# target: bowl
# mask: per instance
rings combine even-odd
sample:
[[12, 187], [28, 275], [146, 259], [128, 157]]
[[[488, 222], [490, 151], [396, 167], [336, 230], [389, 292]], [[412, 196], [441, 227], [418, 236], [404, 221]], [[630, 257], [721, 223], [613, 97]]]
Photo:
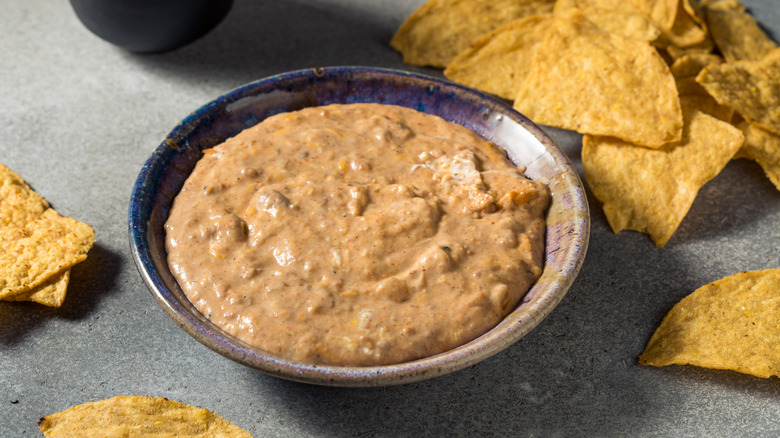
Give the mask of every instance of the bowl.
[[77, 17], [87, 29], [102, 39], [130, 51], [142, 53], [157, 53], [173, 50], [192, 42], [212, 30], [226, 16], [234, 0], [69, 0]]
[[[129, 209], [129, 235], [132, 254], [140, 274], [160, 306], [182, 329], [216, 352], [241, 364], [277, 377], [315, 384], [337, 386], [382, 386], [414, 382], [452, 372], [477, 363], [512, 345], [540, 323], [561, 301], [577, 275], [585, 257], [589, 238], [590, 222], [587, 200], [578, 174], [564, 153], [539, 127], [504, 103], [468, 88], [428, 76], [393, 70], [359, 67], [329, 67], [295, 71], [259, 80], [230, 91], [197, 110], [182, 121], [155, 150], [143, 167], [133, 188]], [[543, 274], [513, 311], [490, 331], [468, 343], [435, 356], [393, 365], [362, 367], [329, 366], [296, 362], [270, 354], [236, 339], [205, 318], [186, 297], [169, 269], [166, 260], [164, 225], [174, 198], [206, 148], [211, 147], [274, 114], [331, 103], [378, 103], [406, 106], [466, 126], [503, 149], [514, 163], [526, 167], [526, 176], [548, 184], [553, 198], [547, 216], [546, 247]]]

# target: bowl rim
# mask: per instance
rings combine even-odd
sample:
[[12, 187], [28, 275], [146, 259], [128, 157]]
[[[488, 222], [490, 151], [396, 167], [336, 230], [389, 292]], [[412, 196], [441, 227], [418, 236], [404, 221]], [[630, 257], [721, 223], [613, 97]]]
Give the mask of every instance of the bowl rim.
[[[555, 308], [570, 288], [584, 261], [589, 241], [590, 219], [587, 200], [581, 180], [565, 153], [538, 126], [506, 104], [481, 92], [441, 79], [422, 74], [387, 68], [351, 66], [337, 66], [301, 69], [266, 77], [235, 88], [219, 96], [187, 116], [168, 134], [144, 164], [133, 187], [128, 210], [128, 231], [132, 257], [144, 282], [160, 306], [177, 325], [207, 347], [234, 361], [267, 374], [294, 381], [331, 386], [384, 386], [414, 382], [456, 371], [475, 364], [502, 351], [532, 330]], [[225, 332], [203, 316], [189, 301], [184, 304], [164, 282], [163, 274], [171, 276], [164, 254], [155, 256], [151, 251], [150, 220], [158, 194], [156, 182], [167, 172], [172, 159], [182, 150], [177, 144], [202, 123], [211, 123], [213, 112], [247, 97], [258, 97], [252, 93], [266, 88], [282, 90], [289, 81], [328, 76], [339, 77], [347, 76], [352, 80], [365, 80], [370, 77], [408, 81], [416, 86], [451, 93], [498, 111], [520, 125], [541, 143], [565, 177], [567, 204], [573, 213], [571, 233], [578, 235], [574, 246], [563, 256], [568, 257], [564, 269], [553, 273], [556, 282], [541, 291], [542, 297], [536, 300], [519, 315], [518, 311], [526, 304], [529, 293], [499, 325], [474, 340], [448, 351], [429, 357], [393, 365], [358, 367], [323, 365], [293, 362], [250, 346]], [[165, 269], [160, 270], [160, 256]], [[176, 283], [179, 295], [184, 295]]]

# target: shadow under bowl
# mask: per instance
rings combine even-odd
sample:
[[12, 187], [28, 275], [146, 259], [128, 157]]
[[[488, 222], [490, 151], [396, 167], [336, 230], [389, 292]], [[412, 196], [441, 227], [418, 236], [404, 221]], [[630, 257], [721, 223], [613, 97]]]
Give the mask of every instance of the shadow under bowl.
[[[554, 309], [567, 292], [582, 266], [589, 242], [590, 220], [587, 201], [581, 181], [567, 157], [542, 130], [506, 104], [465, 87], [421, 75], [385, 69], [358, 67], [328, 67], [289, 72], [244, 85], [210, 102], [183, 120], [157, 148], [142, 169], [133, 188], [129, 209], [129, 234], [131, 250], [138, 269], [150, 291], [167, 314], [185, 331], [216, 352], [239, 363], [274, 376], [307, 383], [337, 386], [381, 386], [408, 383], [438, 376], [470, 366], [503, 350], [523, 337]], [[553, 196], [547, 216], [545, 263], [542, 275], [512, 312], [490, 331], [468, 343], [435, 356], [393, 365], [362, 367], [350, 367], [297, 363], [251, 346], [226, 333], [202, 315], [186, 297], [168, 267], [164, 226], [174, 199], [205, 149], [216, 145], [274, 114], [333, 103], [374, 103], [400, 105], [438, 116], [469, 128], [506, 151], [508, 158], [517, 165], [524, 166], [528, 177], [546, 183]]]

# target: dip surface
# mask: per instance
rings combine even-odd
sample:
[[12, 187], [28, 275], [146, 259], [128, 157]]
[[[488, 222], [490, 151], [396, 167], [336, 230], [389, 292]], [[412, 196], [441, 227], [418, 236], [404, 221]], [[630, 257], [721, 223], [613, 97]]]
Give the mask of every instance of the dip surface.
[[527, 179], [498, 149], [465, 127], [407, 108], [375, 104], [319, 106], [272, 117], [205, 152], [175, 200], [165, 227], [168, 263], [188, 298], [206, 317], [241, 340], [282, 357], [317, 364], [364, 366], [398, 363], [438, 354], [470, 341], [492, 328], [513, 309], [541, 273], [544, 253], [544, 216], [550, 198], [546, 185]]

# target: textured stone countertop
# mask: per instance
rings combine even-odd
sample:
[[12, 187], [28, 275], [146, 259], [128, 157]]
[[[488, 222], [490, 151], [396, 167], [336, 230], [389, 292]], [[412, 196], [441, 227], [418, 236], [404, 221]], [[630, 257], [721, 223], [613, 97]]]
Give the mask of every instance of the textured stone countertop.
[[[81, 403], [130, 394], [158, 395], [209, 409], [257, 436], [709, 436], [780, 436], [780, 381], [688, 366], [641, 367], [636, 360], [659, 322], [674, 303], [704, 284], [740, 271], [773, 268], [780, 266], [780, 194], [753, 161], [736, 160], [702, 189], [681, 226], [664, 249], [657, 249], [646, 235], [629, 231], [613, 234], [597, 201], [591, 197], [592, 227], [589, 253], [577, 280], [560, 305], [531, 333], [501, 353], [475, 366], [431, 380], [387, 388], [351, 389], [312, 386], [271, 377], [225, 359], [182, 331], [167, 317], [146, 288], [132, 260], [127, 236], [127, 211], [131, 188], [145, 160], [177, 122], [216, 96], [245, 83], [285, 71], [329, 65], [361, 65], [404, 69], [442, 77], [440, 70], [406, 67], [388, 42], [398, 25], [422, 0], [305, 0], [265, 1], [237, 0], [225, 20], [207, 36], [177, 51], [153, 55], [133, 54], [108, 44], [86, 30], [65, 0], [4, 0], [0, 22], [0, 161], [21, 175], [59, 211], [94, 226], [98, 239], [87, 260], [73, 269], [69, 294], [63, 307], [54, 310], [30, 303], [0, 303], [0, 437], [40, 436], [36, 419]], [[776, 0], [744, 0], [775, 39], [780, 38], [780, 9]], [[580, 170], [579, 135], [548, 129]]]

